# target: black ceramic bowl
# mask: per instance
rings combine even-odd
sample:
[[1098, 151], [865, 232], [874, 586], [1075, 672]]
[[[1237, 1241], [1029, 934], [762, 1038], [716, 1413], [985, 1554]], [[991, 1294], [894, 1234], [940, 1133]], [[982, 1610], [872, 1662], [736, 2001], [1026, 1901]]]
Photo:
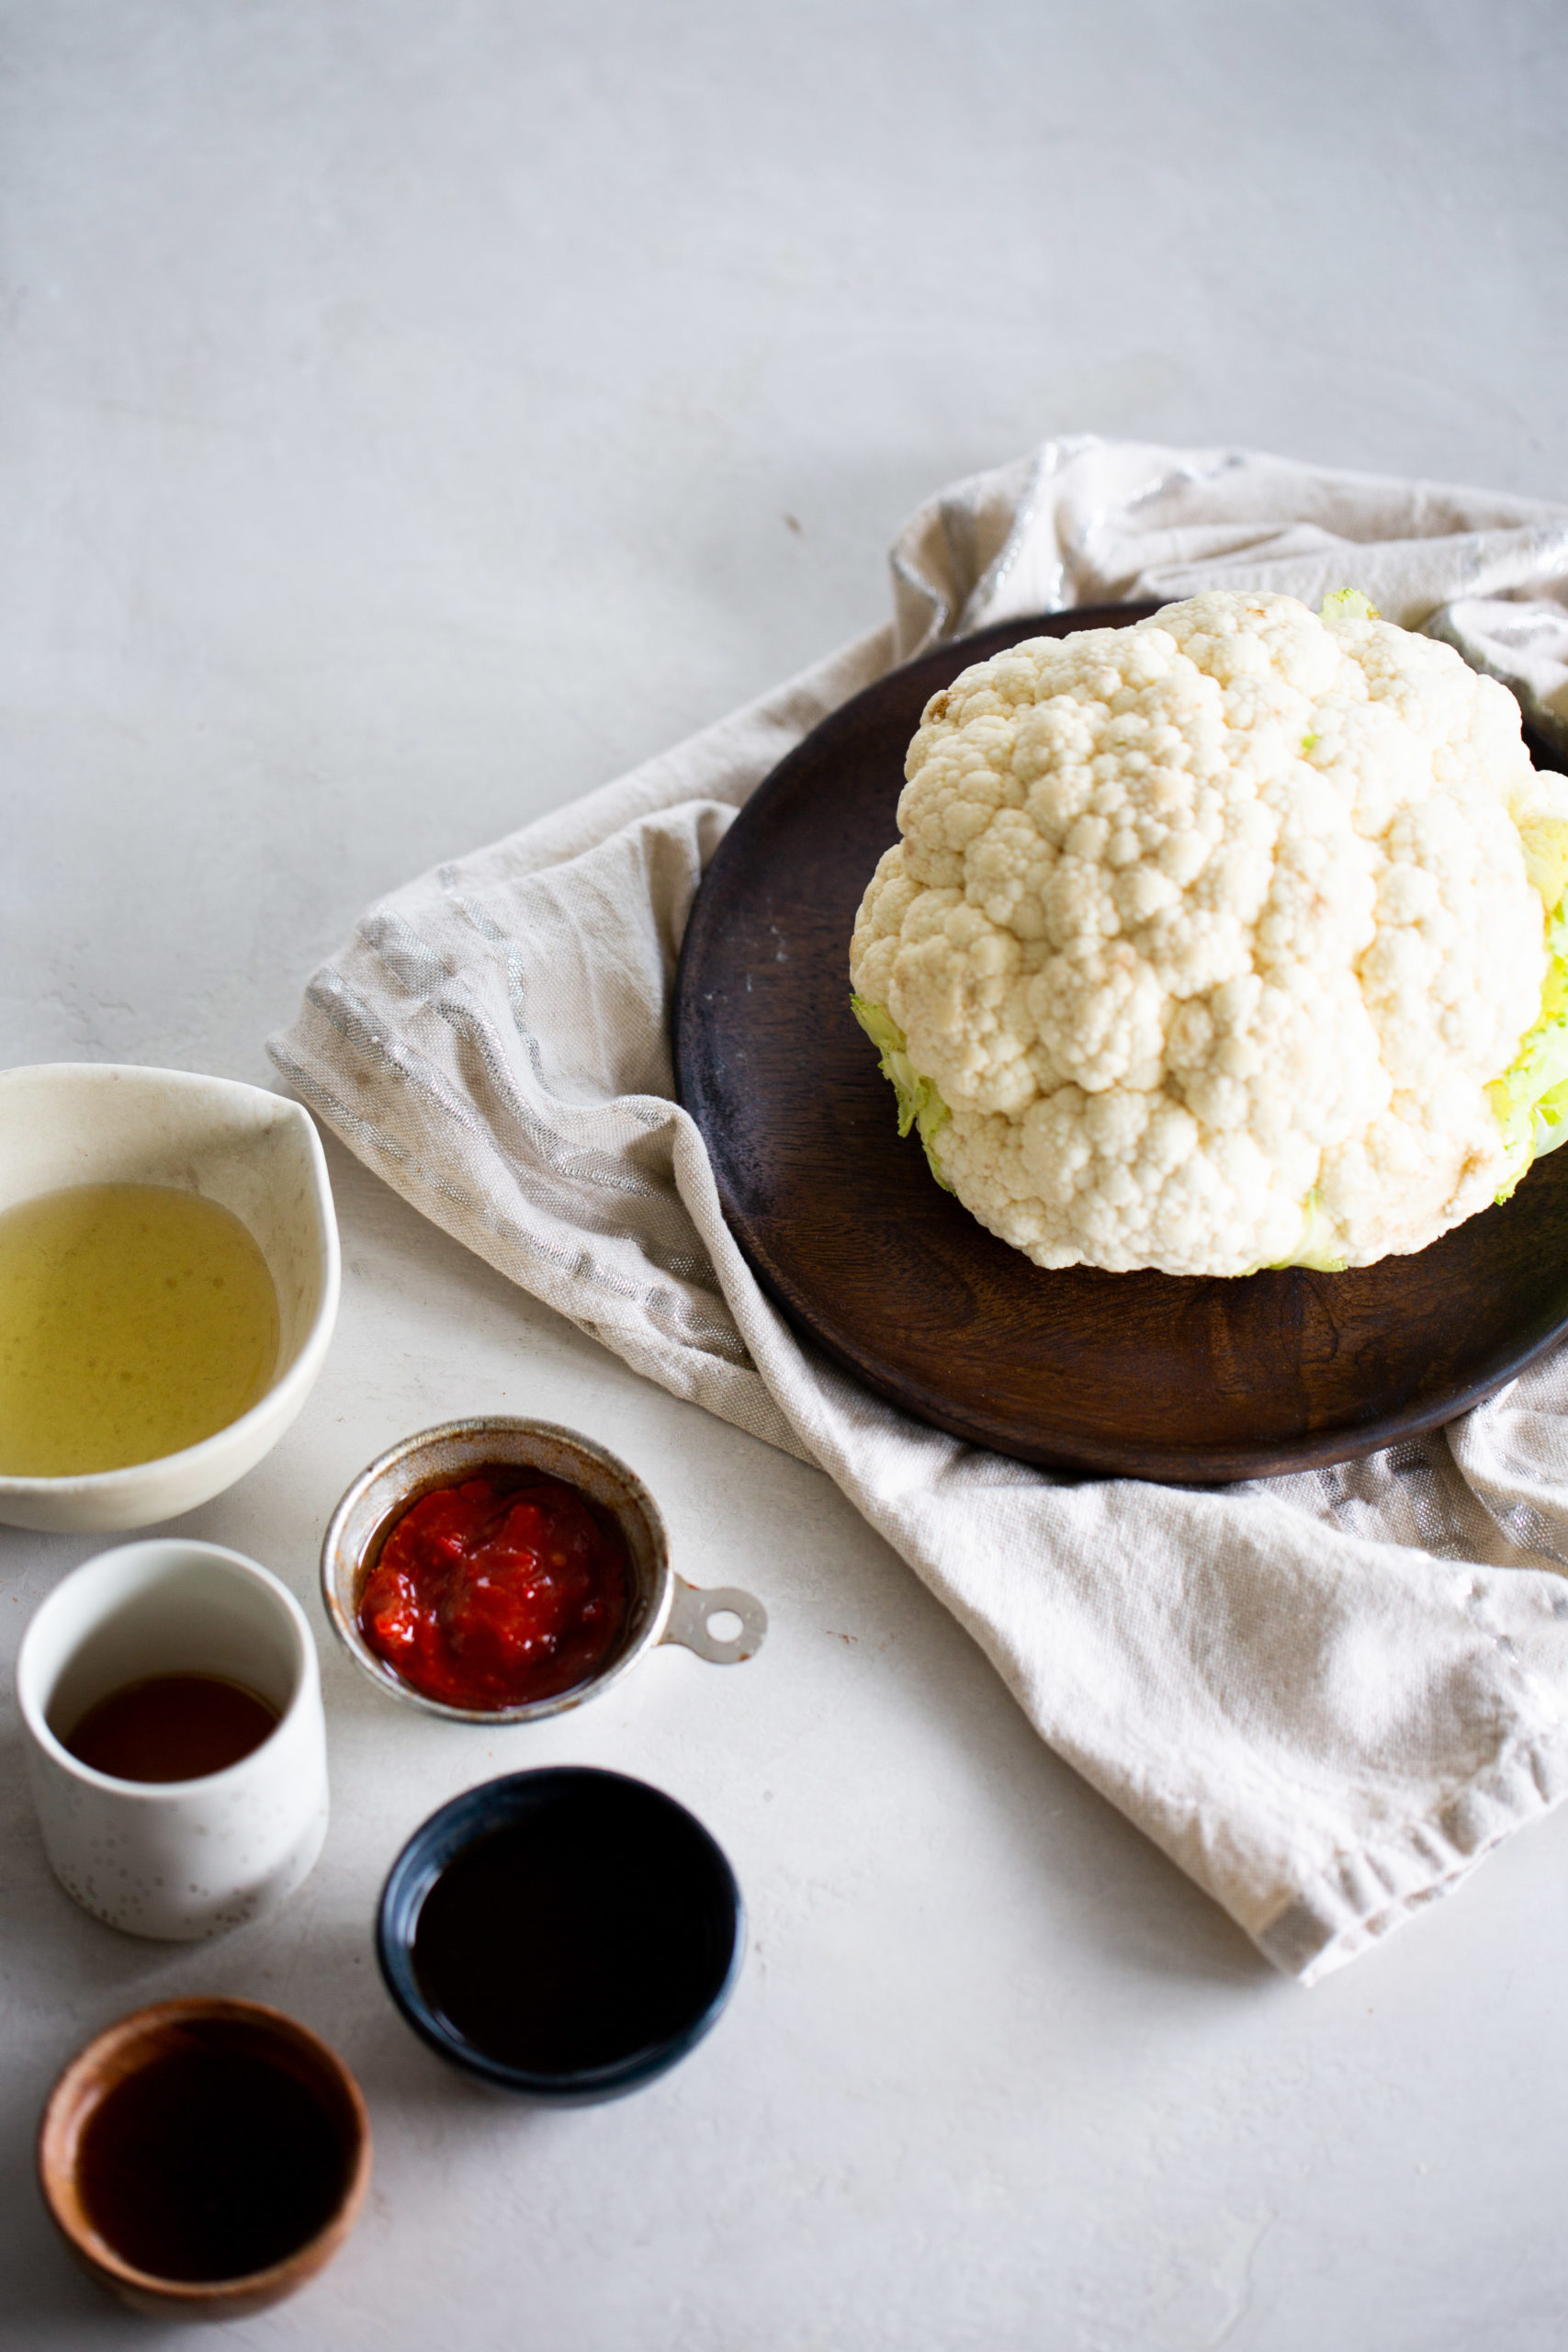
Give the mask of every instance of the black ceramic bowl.
[[663, 1792], [627, 1776], [586, 1767], [551, 1767], [497, 1779], [451, 1800], [417, 1830], [394, 1863], [380, 1901], [377, 1955], [391, 1996], [410, 2024], [441, 2055], [485, 2083], [549, 2101], [581, 2103], [617, 2096], [649, 2083], [687, 2053], [715, 2023], [737, 1979], [744, 1945], [744, 1911], [738, 1885], [723, 1851], [693, 1815]]

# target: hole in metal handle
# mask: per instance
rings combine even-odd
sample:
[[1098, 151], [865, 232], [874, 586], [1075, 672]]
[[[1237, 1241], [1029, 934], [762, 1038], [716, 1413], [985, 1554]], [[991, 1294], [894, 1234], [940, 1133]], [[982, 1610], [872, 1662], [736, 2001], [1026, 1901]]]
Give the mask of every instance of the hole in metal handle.
[[752, 1657], [761, 1646], [767, 1630], [767, 1613], [761, 1601], [736, 1588], [698, 1589], [676, 1576], [672, 1579], [671, 1601], [660, 1643], [681, 1645], [708, 1662], [726, 1665], [739, 1663]]

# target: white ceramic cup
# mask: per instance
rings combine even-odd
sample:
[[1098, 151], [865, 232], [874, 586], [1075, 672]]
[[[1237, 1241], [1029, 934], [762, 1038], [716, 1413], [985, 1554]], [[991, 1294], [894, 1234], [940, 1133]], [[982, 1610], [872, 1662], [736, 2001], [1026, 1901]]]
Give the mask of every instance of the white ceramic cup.
[[[16, 1668], [29, 1781], [49, 1861], [66, 1892], [102, 1921], [135, 1934], [171, 1940], [197, 1940], [256, 1917], [291, 1894], [315, 1863], [326, 1833], [328, 1808], [324, 1723], [314, 1641], [299, 1603], [276, 1576], [239, 1554], [207, 1543], [174, 1539], [136, 1542], [95, 1557], [68, 1576], [29, 1621]], [[215, 1673], [247, 1685], [279, 1710], [279, 1722], [260, 1747], [223, 1770], [189, 1781], [141, 1782], [114, 1778], [80, 1762], [62, 1743], [90, 1707], [123, 1685], [160, 1673]]]

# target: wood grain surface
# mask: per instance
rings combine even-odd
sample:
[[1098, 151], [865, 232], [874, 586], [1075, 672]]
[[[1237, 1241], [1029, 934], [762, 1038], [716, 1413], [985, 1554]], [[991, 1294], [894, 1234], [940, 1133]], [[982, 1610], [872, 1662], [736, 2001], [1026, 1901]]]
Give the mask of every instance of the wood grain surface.
[[918, 1138], [897, 1138], [894, 1093], [849, 1009], [848, 945], [857, 906], [878, 856], [895, 839], [905, 752], [926, 701], [968, 664], [1026, 637], [1133, 621], [1154, 607], [1123, 605], [1011, 621], [921, 657], [851, 700], [784, 761], [731, 826], [700, 889], [683, 943], [672, 1012], [678, 1089], [707, 1142], [726, 1216], [753, 1271], [793, 1323], [875, 1390], [919, 1418], [977, 1444], [1063, 1471], [1206, 1484], [1284, 1473], [1358, 1456], [1452, 1419], [1494, 1390], [1568, 1330], [1568, 1148], [1536, 1165], [1507, 1205], [1487, 1209], [1422, 1252], [1335, 1276], [1298, 1269], [1229, 1280], [1042, 1270], [987, 1232], [931, 1179]]

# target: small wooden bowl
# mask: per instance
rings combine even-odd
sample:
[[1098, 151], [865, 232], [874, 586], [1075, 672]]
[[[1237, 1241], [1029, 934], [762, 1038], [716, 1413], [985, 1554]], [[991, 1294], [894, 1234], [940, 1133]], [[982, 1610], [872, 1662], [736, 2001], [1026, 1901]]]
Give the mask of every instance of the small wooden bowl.
[[[369, 2123], [354, 2077], [331, 2050], [302, 2025], [269, 2007], [238, 1999], [197, 1996], [152, 2006], [121, 2018], [86, 2045], [58, 2079], [42, 2115], [38, 2145], [39, 2177], [48, 2211], [73, 2253], [91, 2275], [130, 2307], [152, 2317], [208, 2322], [254, 2313], [288, 2297], [323, 2268], [353, 2227], [367, 2188], [371, 2159]], [[307, 2089], [329, 2125], [342, 2158], [342, 2188], [323, 2224], [284, 2258], [243, 2276], [193, 2280], [159, 2276], [134, 2267], [100, 2232], [85, 2204], [82, 2160], [85, 2129], [107, 2095], [152, 2062], [177, 2053], [207, 2051], [263, 2060]]]

